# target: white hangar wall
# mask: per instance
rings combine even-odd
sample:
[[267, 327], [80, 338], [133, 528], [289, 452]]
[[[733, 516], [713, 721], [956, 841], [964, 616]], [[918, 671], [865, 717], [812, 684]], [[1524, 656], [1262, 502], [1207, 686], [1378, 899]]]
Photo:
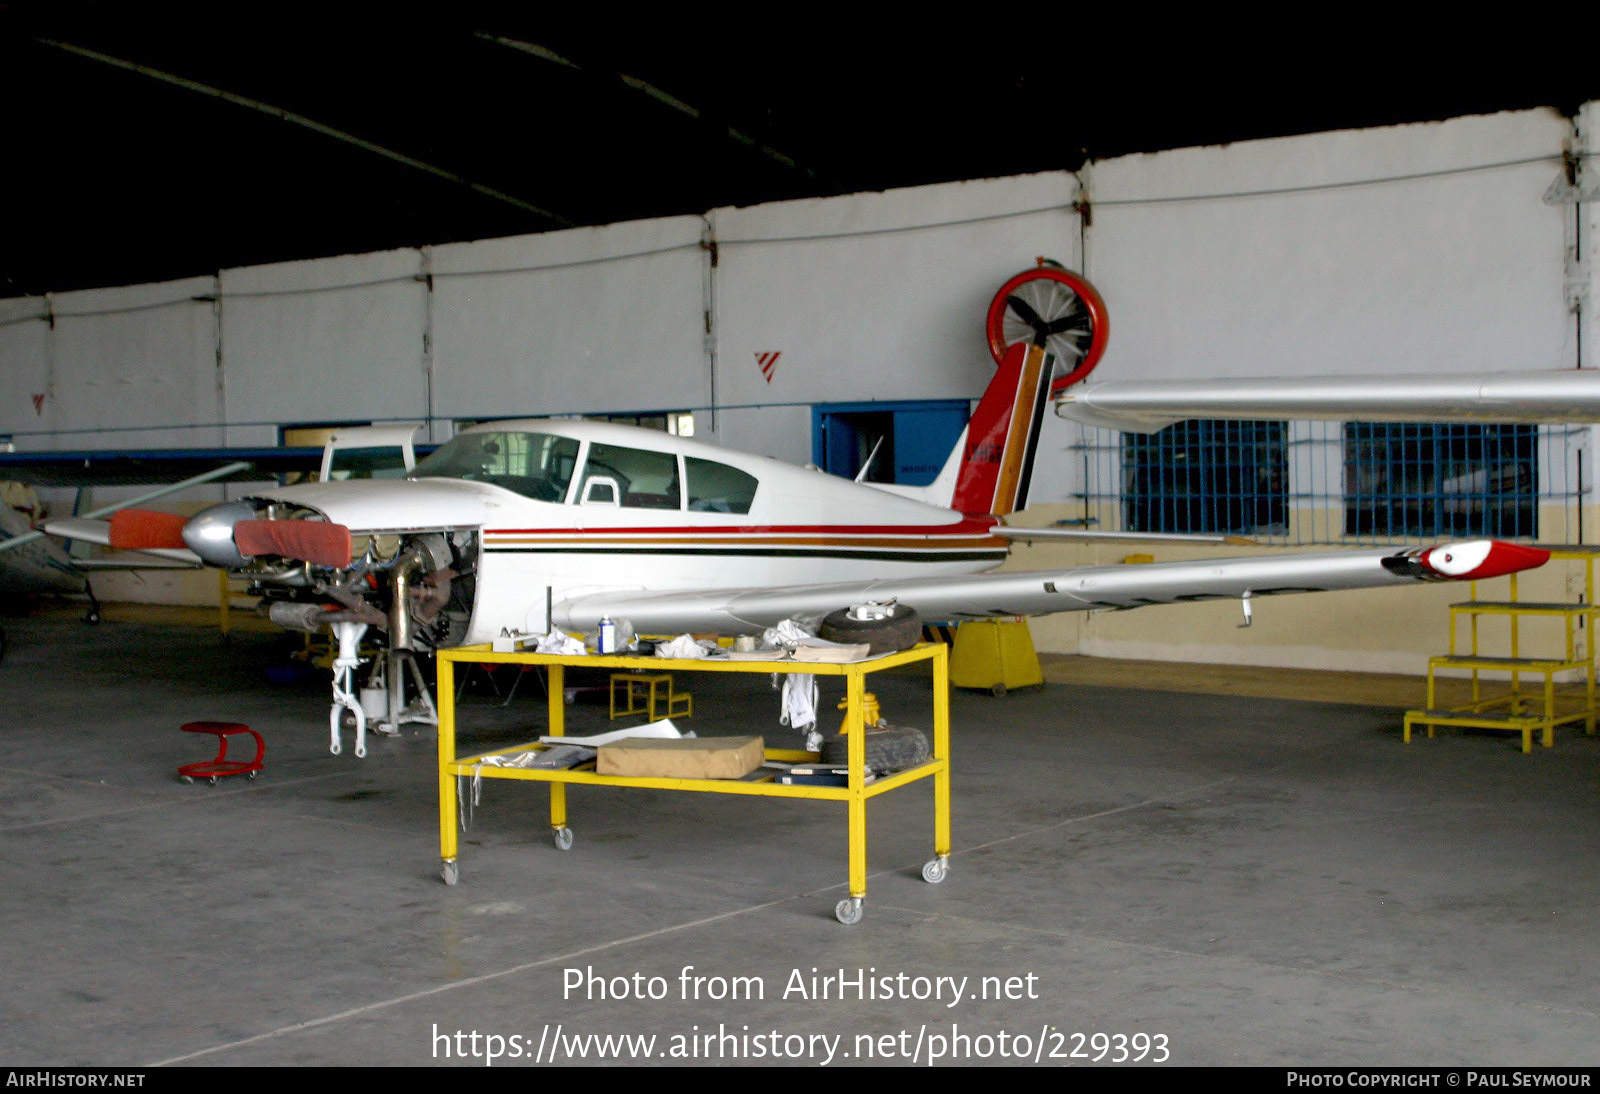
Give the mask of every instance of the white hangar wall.
[[[811, 459], [811, 407], [826, 402], [977, 397], [992, 372], [981, 321], [994, 289], [1041, 254], [1083, 270], [1106, 296], [1113, 331], [1100, 378], [1531, 369], [1595, 364], [1592, 318], [1574, 318], [1573, 299], [1593, 295], [1593, 270], [1571, 261], [1580, 232], [1596, 240], [1595, 204], [1579, 226], [1572, 207], [1543, 200], [1575, 130], [1552, 112], [1533, 111], [1122, 157], [1083, 170], [774, 204], [561, 232], [222, 271], [217, 277], [0, 303], [0, 430], [23, 448], [275, 443], [280, 426], [355, 421], [420, 421], [443, 440], [459, 419], [689, 409], [701, 436], [796, 462]], [[1398, 614], [1393, 595], [1289, 598], [1263, 606], [1251, 631], [1235, 631], [1234, 605], [1202, 605], [1113, 615], [1055, 617], [1035, 625], [1041, 648], [1097, 654], [1414, 670], [1441, 641], [1447, 590], [1423, 590]], [[1086, 462], [1078, 426], [1049, 419], [1027, 522], [1081, 516]], [[1120, 560], [1127, 550], [1030, 547], [1019, 560], [1029, 567]]]
[[704, 330], [706, 303], [702, 217], [678, 217], [431, 248], [435, 414], [443, 421], [533, 415], [703, 408], [710, 405], [712, 385]]
[[1090, 237], [1090, 275], [1112, 309], [1115, 332], [1099, 377], [1165, 378], [1555, 369], [1575, 366], [1575, 327], [1563, 296], [1565, 234], [1572, 209], [1543, 202], [1571, 127], [1553, 112], [1525, 112], [1126, 157], [1091, 166], [1087, 175], [1095, 212]]
[[39, 317], [45, 310], [43, 301], [27, 298], [0, 299], [0, 405], [5, 423], [0, 432], [23, 432], [22, 446], [36, 450], [58, 447], [58, 438], [54, 431], [57, 418], [54, 405], [47, 400], [51, 368], [52, 328]]
[[[1587, 228], [1577, 224], [1573, 205], [1546, 202], [1574, 128], [1552, 112], [1533, 111], [1132, 156], [1094, 165], [1084, 174], [1093, 214], [1086, 236], [1085, 271], [1107, 299], [1113, 336], [1095, 378], [1157, 379], [1245, 376], [1502, 371], [1569, 368], [1594, 363], [1592, 306], [1575, 315], [1574, 296], [1594, 299], [1592, 270], [1572, 261], [1580, 231], [1586, 231], [1585, 254], [1596, 238], [1591, 207]], [[1245, 631], [1237, 603], [1190, 604], [1146, 612], [1054, 616], [1034, 623], [1040, 647], [1103, 656], [1419, 673], [1447, 643], [1448, 603], [1462, 599], [1462, 589], [1443, 585], [1426, 589], [1276, 599], [1256, 606], [1255, 625]], [[1011, 565], [1029, 568], [1117, 562], [1137, 549], [1165, 558], [1204, 558], [1218, 549], [1028, 548]], [[1575, 566], [1559, 562], [1523, 579], [1524, 599], [1571, 600], [1583, 589]], [[1596, 539], [1592, 489], [1582, 497], [1584, 530], [1560, 525], [1552, 538]], [[1083, 515], [1083, 507], [1048, 503], [1032, 507], [1024, 520], [1041, 523]], [[1569, 439], [1569, 451], [1593, 452], [1592, 430]], [[1339, 488], [1340, 455], [1323, 472]], [[1071, 440], [1081, 443], [1087, 432], [1074, 425]]]
[[424, 418], [429, 404], [424, 335], [428, 292], [415, 249], [385, 252], [226, 270], [220, 274], [221, 356], [229, 440], [234, 445], [277, 445], [281, 424]]
[[[1, 433], [12, 431], [27, 439], [22, 447], [75, 448], [161, 447], [221, 443], [222, 409], [217, 382], [215, 279], [209, 278], [63, 294], [51, 301], [11, 300], [0, 316], [1, 379], [7, 411]], [[190, 423], [206, 423], [196, 431]]]
[[[811, 405], [881, 399], [976, 399], [994, 372], [982, 325], [992, 295], [1005, 280], [1042, 254], [1072, 266], [1080, 261], [1076, 178], [1055, 173], [713, 211], [710, 217], [718, 247], [713, 277], [718, 440], [802, 464], [811, 459]], [[769, 378], [760, 367], [759, 355], [779, 353]]]

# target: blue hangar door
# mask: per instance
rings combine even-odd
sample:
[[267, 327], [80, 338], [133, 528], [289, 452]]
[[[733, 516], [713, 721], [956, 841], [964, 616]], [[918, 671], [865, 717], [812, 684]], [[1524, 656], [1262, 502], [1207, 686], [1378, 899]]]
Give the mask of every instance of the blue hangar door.
[[969, 400], [952, 400], [823, 404], [813, 406], [813, 461], [829, 473], [853, 479], [869, 459], [873, 460], [865, 481], [886, 482], [918, 486], [930, 484], [942, 468], [971, 413]]

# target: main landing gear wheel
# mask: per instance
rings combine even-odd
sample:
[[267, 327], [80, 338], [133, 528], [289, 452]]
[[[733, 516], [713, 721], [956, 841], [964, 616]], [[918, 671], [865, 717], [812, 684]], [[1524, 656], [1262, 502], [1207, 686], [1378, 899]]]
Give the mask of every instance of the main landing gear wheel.
[[828, 641], [849, 644], [868, 644], [873, 656], [911, 648], [920, 642], [922, 631], [921, 618], [913, 607], [896, 602], [883, 603], [864, 603], [835, 611], [824, 617], [818, 629], [818, 636]]
[[996, 362], [1001, 361], [1010, 348], [1020, 343], [1038, 346], [1054, 357], [1063, 373], [1051, 383], [1052, 394], [1085, 378], [1101, 358], [1108, 338], [1107, 314], [1103, 299], [1087, 280], [1043, 258], [1040, 266], [1009, 279], [994, 297], [987, 316], [986, 329], [989, 345]]
[[563, 826], [553, 830], [552, 834], [554, 846], [559, 850], [565, 852], [570, 850], [574, 843], [574, 836], [572, 830], [568, 827]]
[[836, 905], [835, 912], [836, 919], [845, 926], [852, 926], [860, 923], [864, 915], [864, 898], [858, 897], [853, 897], [842, 900]]

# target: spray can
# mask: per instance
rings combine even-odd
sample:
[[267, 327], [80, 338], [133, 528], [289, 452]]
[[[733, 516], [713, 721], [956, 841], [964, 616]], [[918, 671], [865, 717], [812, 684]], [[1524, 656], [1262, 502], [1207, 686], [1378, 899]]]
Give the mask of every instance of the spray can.
[[599, 624], [597, 644], [597, 653], [607, 654], [616, 652], [616, 624], [607, 616], [603, 616]]

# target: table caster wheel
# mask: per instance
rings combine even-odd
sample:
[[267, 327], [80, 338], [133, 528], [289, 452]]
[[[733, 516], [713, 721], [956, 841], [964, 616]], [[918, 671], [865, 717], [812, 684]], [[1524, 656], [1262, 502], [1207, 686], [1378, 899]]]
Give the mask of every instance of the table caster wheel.
[[948, 872], [948, 857], [940, 856], [928, 861], [922, 869], [923, 880], [930, 884], [938, 884], [946, 879]]
[[453, 886], [457, 884], [459, 880], [459, 867], [457, 861], [453, 860], [447, 860], [442, 863], [441, 876], [444, 883], [449, 886]]
[[181, 775], [180, 778], [181, 782], [192, 785], [194, 782], [194, 778], [189, 775]]
[[252, 771], [247, 773], [247, 778], [252, 781], [254, 781], [259, 777], [260, 772], [256, 771]]
[[574, 841], [574, 836], [570, 828], [564, 826], [553, 830], [553, 838], [554, 846], [559, 850], [565, 852], [572, 848]]
[[847, 926], [857, 925], [862, 920], [864, 913], [864, 898], [852, 897], [840, 901], [835, 907], [835, 916], [840, 923]]
[[210, 776], [208, 780], [210, 785], [214, 787], [219, 784], [219, 777], [214, 775]]

